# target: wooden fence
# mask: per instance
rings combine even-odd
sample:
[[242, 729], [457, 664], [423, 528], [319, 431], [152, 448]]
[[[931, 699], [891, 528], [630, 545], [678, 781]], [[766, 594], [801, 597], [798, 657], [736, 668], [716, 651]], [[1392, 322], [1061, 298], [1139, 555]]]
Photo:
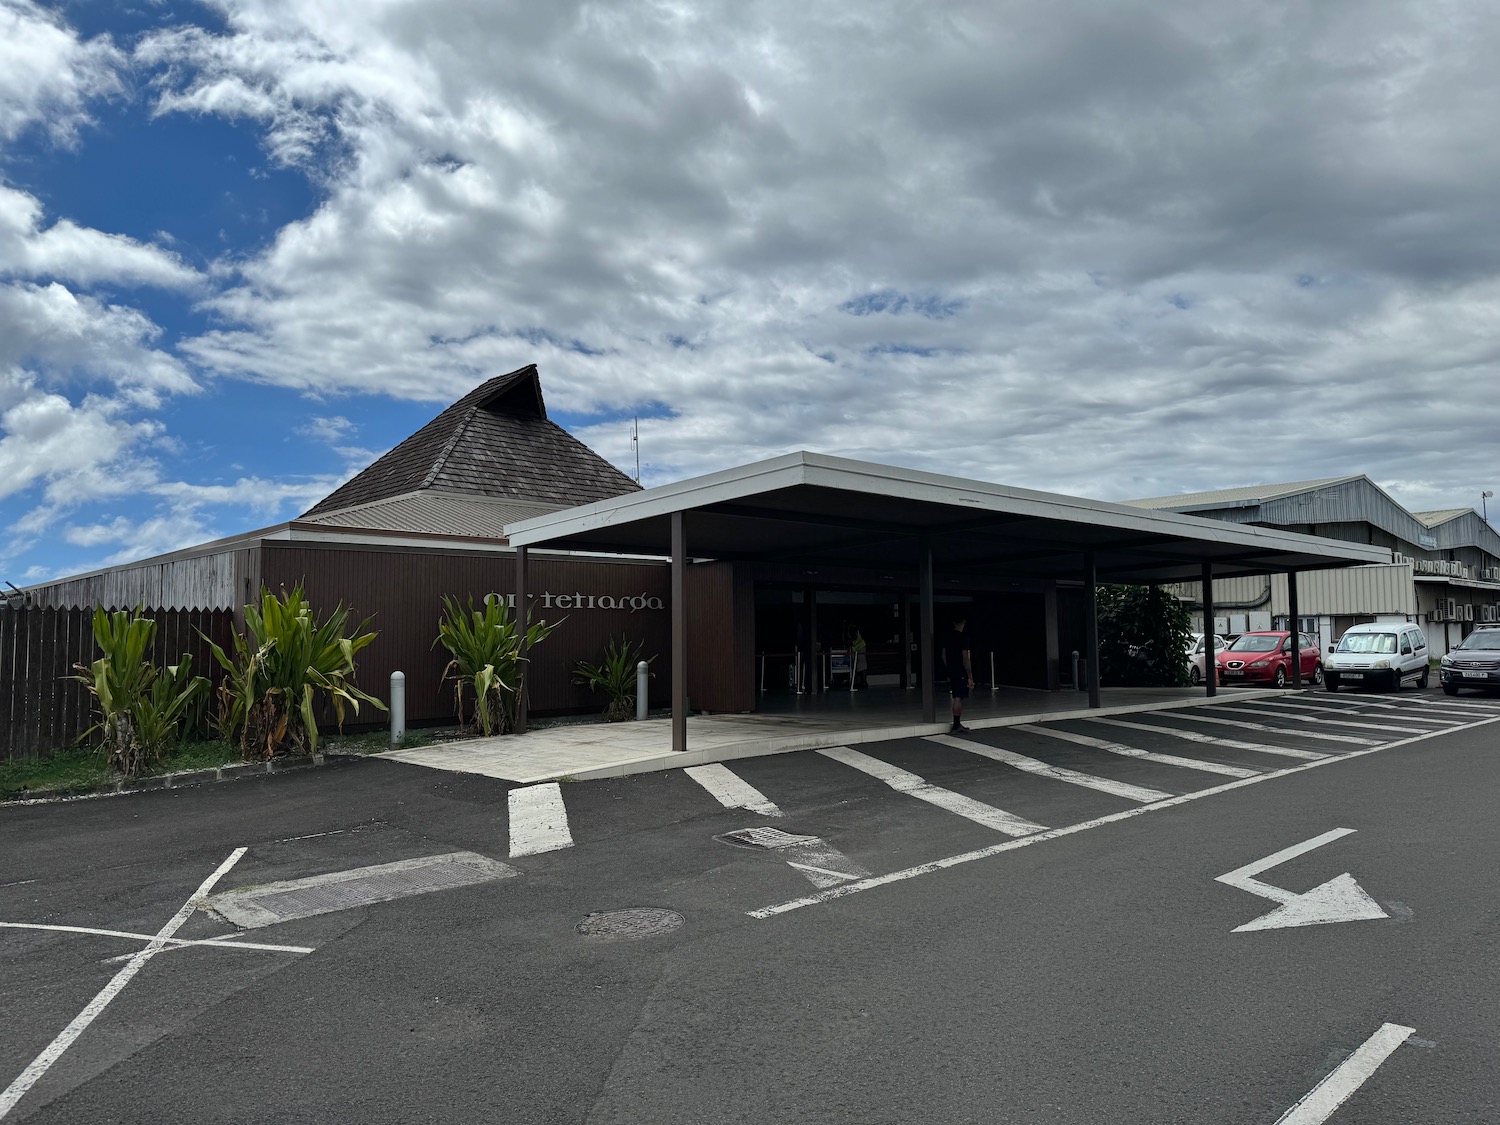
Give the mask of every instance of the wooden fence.
[[[69, 746], [95, 722], [92, 699], [84, 685], [71, 679], [75, 665], [90, 663], [100, 656], [92, 632], [93, 610], [0, 606], [0, 759], [44, 757]], [[201, 633], [227, 648], [233, 627], [233, 613], [225, 610], [148, 610], [143, 613], [158, 624], [149, 660], [159, 665], [176, 664], [184, 652], [192, 655], [194, 672], [210, 676], [217, 684], [219, 670]]]

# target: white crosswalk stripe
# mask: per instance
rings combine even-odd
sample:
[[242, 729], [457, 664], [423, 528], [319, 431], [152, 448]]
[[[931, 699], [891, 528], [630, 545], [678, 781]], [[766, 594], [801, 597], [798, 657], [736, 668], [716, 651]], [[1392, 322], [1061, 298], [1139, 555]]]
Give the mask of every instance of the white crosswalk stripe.
[[1256, 701], [1256, 707], [1269, 714], [1279, 714], [1291, 712], [1287, 717], [1296, 717], [1303, 714], [1323, 716], [1319, 721], [1333, 722], [1340, 716], [1362, 717], [1382, 719], [1394, 718], [1403, 723], [1444, 724], [1450, 723], [1452, 719], [1437, 715], [1420, 715], [1407, 713], [1396, 715], [1360, 710], [1348, 711], [1325, 707], [1315, 704], [1305, 704], [1268, 700]]
[[550, 782], [512, 789], [508, 796], [510, 853], [512, 857], [538, 854], [572, 847], [573, 842], [566, 809], [558, 782]]
[[683, 772], [702, 787], [726, 808], [741, 808], [768, 816], [779, 817], [783, 815], [780, 809], [755, 788], [744, 781], [723, 764], [714, 763], [685, 768]]
[[1345, 707], [1369, 707], [1387, 709], [1404, 713], [1427, 712], [1452, 715], [1456, 717], [1493, 715], [1497, 713], [1497, 708], [1489, 708], [1481, 704], [1468, 705], [1464, 702], [1428, 699], [1419, 697], [1412, 697], [1400, 702], [1373, 698], [1366, 696], [1350, 697], [1325, 693], [1315, 697], [1320, 703]]
[[1045, 831], [1045, 827], [1005, 811], [931, 784], [921, 777], [848, 747], [821, 748], [817, 753], [861, 771], [883, 782], [894, 789], [1002, 833], [1012, 836], [1022, 836]]
[[1099, 777], [1054, 766], [1018, 753], [946, 735], [928, 736], [926, 740], [963, 750], [1004, 763], [1022, 771], [1107, 793], [1141, 803], [1170, 799], [1174, 794]]
[[1127, 757], [1232, 777], [1248, 777], [1257, 775], [1261, 771], [1149, 751], [1059, 729], [1028, 724], [1016, 726], [1012, 729], [1049, 737]]
[[[1333, 725], [1391, 733], [1406, 734], [1423, 733], [1427, 728], [1370, 723], [1330, 718], [1320, 718], [1271, 712], [1259, 707], [1237, 707], [1220, 705], [1215, 711], [1266, 717], [1274, 717], [1296, 722]], [[1298, 733], [1292, 729], [1285, 733]]]
[[1317, 752], [1269, 745], [1213, 736], [1199, 732], [1111, 718], [1088, 718], [1086, 721], [1157, 734], [1161, 734], [1196, 743], [1249, 751], [1277, 756], [1308, 760], [1320, 760], [1332, 755]]
[[[1292, 731], [1259, 723], [1208, 716], [1181, 711], [1172, 711], [1172, 717], [1185, 720], [1306, 738], [1365, 746], [1379, 745], [1379, 740], [1353, 736], [1310, 731]], [[1220, 706], [1215, 710], [1228, 710]]]

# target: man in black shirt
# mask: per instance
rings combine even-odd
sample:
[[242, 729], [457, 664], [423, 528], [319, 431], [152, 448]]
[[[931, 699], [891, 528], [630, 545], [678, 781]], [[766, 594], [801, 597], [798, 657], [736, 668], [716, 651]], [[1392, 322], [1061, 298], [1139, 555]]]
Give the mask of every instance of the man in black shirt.
[[968, 640], [964, 635], [966, 618], [960, 617], [954, 620], [952, 628], [944, 640], [942, 648], [945, 666], [950, 682], [952, 697], [952, 732], [966, 732], [968, 728], [964, 727], [961, 722], [964, 708], [964, 702], [974, 685]]

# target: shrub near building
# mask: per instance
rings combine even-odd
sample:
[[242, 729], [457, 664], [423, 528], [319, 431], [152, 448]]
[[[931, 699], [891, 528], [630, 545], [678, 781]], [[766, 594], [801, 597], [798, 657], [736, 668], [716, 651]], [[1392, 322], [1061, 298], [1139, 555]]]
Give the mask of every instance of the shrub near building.
[[1108, 585], [1097, 588], [1097, 608], [1100, 643], [1101, 683], [1118, 686], [1181, 686], [1189, 683], [1189, 659], [1190, 613], [1182, 601], [1156, 586]]

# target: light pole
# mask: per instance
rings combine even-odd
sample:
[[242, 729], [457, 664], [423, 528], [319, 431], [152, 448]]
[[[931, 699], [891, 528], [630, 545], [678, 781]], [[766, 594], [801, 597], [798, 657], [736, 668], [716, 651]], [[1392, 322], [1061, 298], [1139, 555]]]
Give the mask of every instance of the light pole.
[[1482, 507], [1483, 511], [1483, 519], [1488, 525], [1487, 508], [1487, 499], [1493, 496], [1493, 490], [1484, 490], [1481, 494]]

